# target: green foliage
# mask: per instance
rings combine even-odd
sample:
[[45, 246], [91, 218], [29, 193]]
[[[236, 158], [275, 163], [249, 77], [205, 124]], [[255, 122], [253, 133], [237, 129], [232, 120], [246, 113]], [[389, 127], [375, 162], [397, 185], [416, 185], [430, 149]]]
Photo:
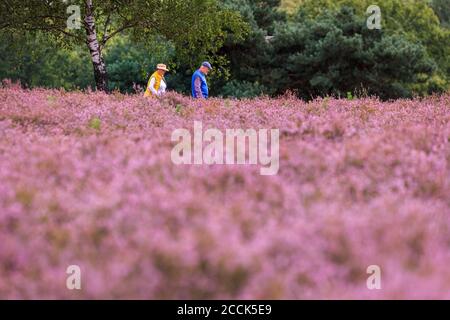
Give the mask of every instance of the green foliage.
[[346, 96], [346, 93], [364, 90], [371, 95], [377, 95], [384, 99], [413, 96], [411, 84], [426, 81], [431, 75], [434, 69], [434, 64], [426, 55], [426, 51], [423, 46], [409, 42], [399, 35], [388, 35], [381, 31], [367, 29], [365, 17], [357, 16], [351, 8], [344, 7], [339, 11], [325, 11], [314, 19], [306, 17], [280, 29], [273, 44], [273, 65], [276, 66], [273, 76], [278, 84], [278, 94], [287, 89], [297, 91], [299, 95], [305, 98], [328, 95]]
[[443, 26], [447, 28], [450, 28], [450, 1], [446, 0], [433, 0], [431, 4], [432, 7], [435, 12], [439, 18], [442, 25]]
[[279, 10], [280, 0], [222, 0], [222, 6], [225, 8], [237, 11], [242, 15], [249, 24], [253, 31], [260, 29], [267, 31], [269, 34], [273, 33], [275, 24], [285, 22], [286, 18], [286, 14]]
[[[438, 67], [435, 71], [435, 76], [431, 79], [439, 79], [432, 83], [428, 83], [422, 86], [422, 91], [426, 91], [428, 86], [435, 86], [444, 79], [445, 86], [438, 89], [442, 91], [448, 87], [450, 79], [450, 30], [443, 28], [438, 17], [430, 4], [430, 1], [416, 0], [384, 0], [378, 3], [381, 10], [382, 18], [382, 29], [386, 34], [393, 35], [397, 35], [411, 42], [422, 44], [426, 49], [427, 54], [434, 60]], [[354, 9], [357, 16], [363, 17], [367, 17], [366, 12], [367, 8], [374, 3], [372, 0], [302, 0], [302, 4], [296, 17], [297, 21], [307, 18], [315, 18], [326, 11], [338, 11], [343, 5]], [[448, 12], [449, 0], [444, 0], [441, 2], [437, 0], [435, 7], [439, 7], [443, 15]]]
[[86, 88], [94, 85], [92, 73], [92, 69], [87, 52], [79, 49], [70, 49], [59, 47], [53, 40], [49, 39], [47, 35], [40, 32], [34, 34], [13, 32], [0, 32], [0, 75], [0, 79], [10, 79], [21, 82], [24, 86], [33, 87], [63, 88], [70, 90], [81, 88]]
[[259, 96], [263, 94], [268, 90], [257, 82], [253, 83], [245, 81], [233, 80], [224, 85], [221, 92], [224, 97], [241, 98], [251, 98]]
[[[366, 9], [372, 4], [372, 0], [311, 0], [283, 1], [284, 8], [299, 6], [299, 11], [288, 20], [273, 18], [271, 24], [260, 23], [256, 17], [255, 13], [261, 5], [252, 6], [246, 0], [225, 0], [226, 4], [240, 11], [252, 27], [252, 32], [246, 40], [237, 44], [225, 46], [223, 49], [230, 58], [232, 78], [239, 82], [260, 83], [267, 94], [280, 94], [287, 90], [297, 92], [301, 97], [309, 99], [313, 96], [332, 94], [346, 96], [347, 92], [362, 92], [379, 95], [384, 98], [410, 97], [414, 94], [428, 94], [447, 90], [448, 86], [450, 47], [449, 32], [442, 28], [436, 15], [427, 2], [418, 0], [387, 0], [380, 3], [382, 15], [382, 31], [368, 30], [366, 24]], [[264, 7], [267, 12], [279, 12], [273, 1], [267, 1]], [[354, 12], [350, 15], [340, 12], [343, 7], [352, 8]], [[222, 92], [227, 89], [226, 96], [234, 86], [223, 83]], [[275, 14], [267, 14], [266, 17], [275, 17]], [[275, 37], [266, 38], [267, 34]]]
[[354, 97], [352, 93], [353, 92], [347, 92], [347, 99], [349, 100], [353, 100], [354, 98]]
[[[111, 39], [120, 34], [127, 31], [131, 32], [133, 41], [145, 42], [157, 36], [170, 42], [177, 50], [177, 59], [192, 68], [207, 58], [215, 65], [217, 74], [226, 74], [226, 59], [216, 54], [231, 34], [236, 41], [242, 40], [248, 28], [246, 23], [242, 21], [241, 16], [234, 11], [221, 8], [215, 0], [106, 0], [93, 2], [93, 14], [96, 24], [96, 31], [101, 53]], [[68, 30], [67, 25], [68, 14], [66, 12], [68, 5], [65, 1], [52, 1], [30, 0], [11, 0], [0, 2], [0, 29], [36, 31], [42, 30], [52, 36], [55, 41], [65, 46], [86, 45], [86, 30]], [[113, 72], [125, 71], [127, 67], [131, 67], [130, 74], [124, 75], [128, 77], [137, 72], [138, 67], [133, 63], [128, 61], [123, 64], [112, 67]], [[83, 18], [87, 13], [86, 0], [72, 0], [70, 4], [79, 5]], [[39, 15], [34, 14], [39, 11]]]
[[150, 76], [155, 70], [157, 64], [161, 62], [172, 66], [175, 59], [175, 48], [169, 43], [157, 37], [150, 39], [145, 43], [135, 43], [128, 37], [121, 37], [114, 40], [108, 49], [105, 53], [105, 60], [108, 67], [109, 83], [110, 90], [119, 89], [121, 92], [132, 93], [136, 85], [144, 89]]
[[90, 119], [88, 126], [88, 127], [97, 131], [100, 131], [101, 129], [101, 120], [97, 117], [93, 117], [95, 118]]
[[299, 6], [301, 5], [302, 0], [282, 0], [281, 3], [281, 9], [285, 11], [290, 14], [291, 14], [297, 11]]
[[[266, 74], [270, 74], [272, 67], [270, 63], [272, 59], [271, 53], [271, 49], [266, 37], [272, 35], [275, 30], [277, 25], [286, 23], [286, 14], [279, 11], [280, 0], [261, 1], [239, 0], [222, 0], [224, 6], [238, 11], [244, 17], [251, 27], [251, 31], [244, 41], [237, 42], [227, 42], [220, 51], [220, 53], [227, 56], [230, 61], [230, 67], [231, 79], [237, 80], [231, 83], [221, 82], [214, 84], [220, 88], [216, 91], [218, 95], [239, 97], [251, 96], [262, 89], [264, 94], [272, 94], [274, 91], [271, 86], [265, 87], [255, 83], [261, 83]], [[232, 92], [235, 88], [236, 92]]]

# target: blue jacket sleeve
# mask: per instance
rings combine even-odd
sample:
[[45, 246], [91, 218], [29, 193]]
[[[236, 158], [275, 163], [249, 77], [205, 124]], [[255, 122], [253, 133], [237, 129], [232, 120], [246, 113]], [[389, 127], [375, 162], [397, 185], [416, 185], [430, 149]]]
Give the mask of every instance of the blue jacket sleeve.
[[202, 93], [201, 86], [202, 82], [200, 78], [200, 77], [197, 76], [194, 81], [194, 85], [195, 97], [200, 98], [204, 98], [203, 94]]

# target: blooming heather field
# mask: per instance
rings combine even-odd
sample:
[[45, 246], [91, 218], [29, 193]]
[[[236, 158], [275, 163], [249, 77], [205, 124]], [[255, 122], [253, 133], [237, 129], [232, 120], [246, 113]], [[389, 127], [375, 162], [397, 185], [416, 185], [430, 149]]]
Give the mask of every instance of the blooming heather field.
[[[11, 86], [0, 90], [0, 298], [188, 298], [290, 298], [450, 298], [450, 95], [422, 100], [383, 103], [374, 99], [348, 100], [323, 99], [307, 103], [288, 97], [247, 101], [217, 100], [194, 102], [187, 98], [171, 94], [162, 101], [146, 101], [144, 97], [46, 90], [27, 91]], [[202, 121], [205, 128], [280, 128], [280, 170], [277, 176], [260, 176], [258, 166], [175, 166], [171, 161], [171, 132], [178, 128], [192, 129], [194, 120]], [[79, 264], [82, 272], [82, 289], [71, 291], [66, 288], [66, 267]], [[366, 268], [376, 264], [382, 269], [382, 290], [368, 290]]]

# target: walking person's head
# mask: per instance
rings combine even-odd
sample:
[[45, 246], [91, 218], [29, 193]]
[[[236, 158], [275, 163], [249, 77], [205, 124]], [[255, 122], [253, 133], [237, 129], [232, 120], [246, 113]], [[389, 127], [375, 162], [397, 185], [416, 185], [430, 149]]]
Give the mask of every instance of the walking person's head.
[[157, 67], [157, 72], [162, 76], [164, 76], [166, 72], [170, 71], [169, 70], [165, 64], [158, 64]]
[[212, 66], [211, 65], [209, 62], [205, 61], [206, 62], [203, 62], [200, 68], [200, 70], [203, 74], [208, 75], [208, 73], [212, 70]]

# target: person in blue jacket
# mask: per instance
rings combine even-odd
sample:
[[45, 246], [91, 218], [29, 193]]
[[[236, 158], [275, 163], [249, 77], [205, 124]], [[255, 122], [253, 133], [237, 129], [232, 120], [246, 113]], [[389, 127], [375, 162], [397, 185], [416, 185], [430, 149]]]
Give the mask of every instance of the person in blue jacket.
[[206, 79], [206, 77], [211, 70], [212, 70], [212, 65], [208, 62], [203, 62], [200, 68], [193, 74], [192, 78], [191, 89], [192, 93], [192, 97], [196, 99], [207, 99], [209, 95], [209, 91], [208, 86]]

